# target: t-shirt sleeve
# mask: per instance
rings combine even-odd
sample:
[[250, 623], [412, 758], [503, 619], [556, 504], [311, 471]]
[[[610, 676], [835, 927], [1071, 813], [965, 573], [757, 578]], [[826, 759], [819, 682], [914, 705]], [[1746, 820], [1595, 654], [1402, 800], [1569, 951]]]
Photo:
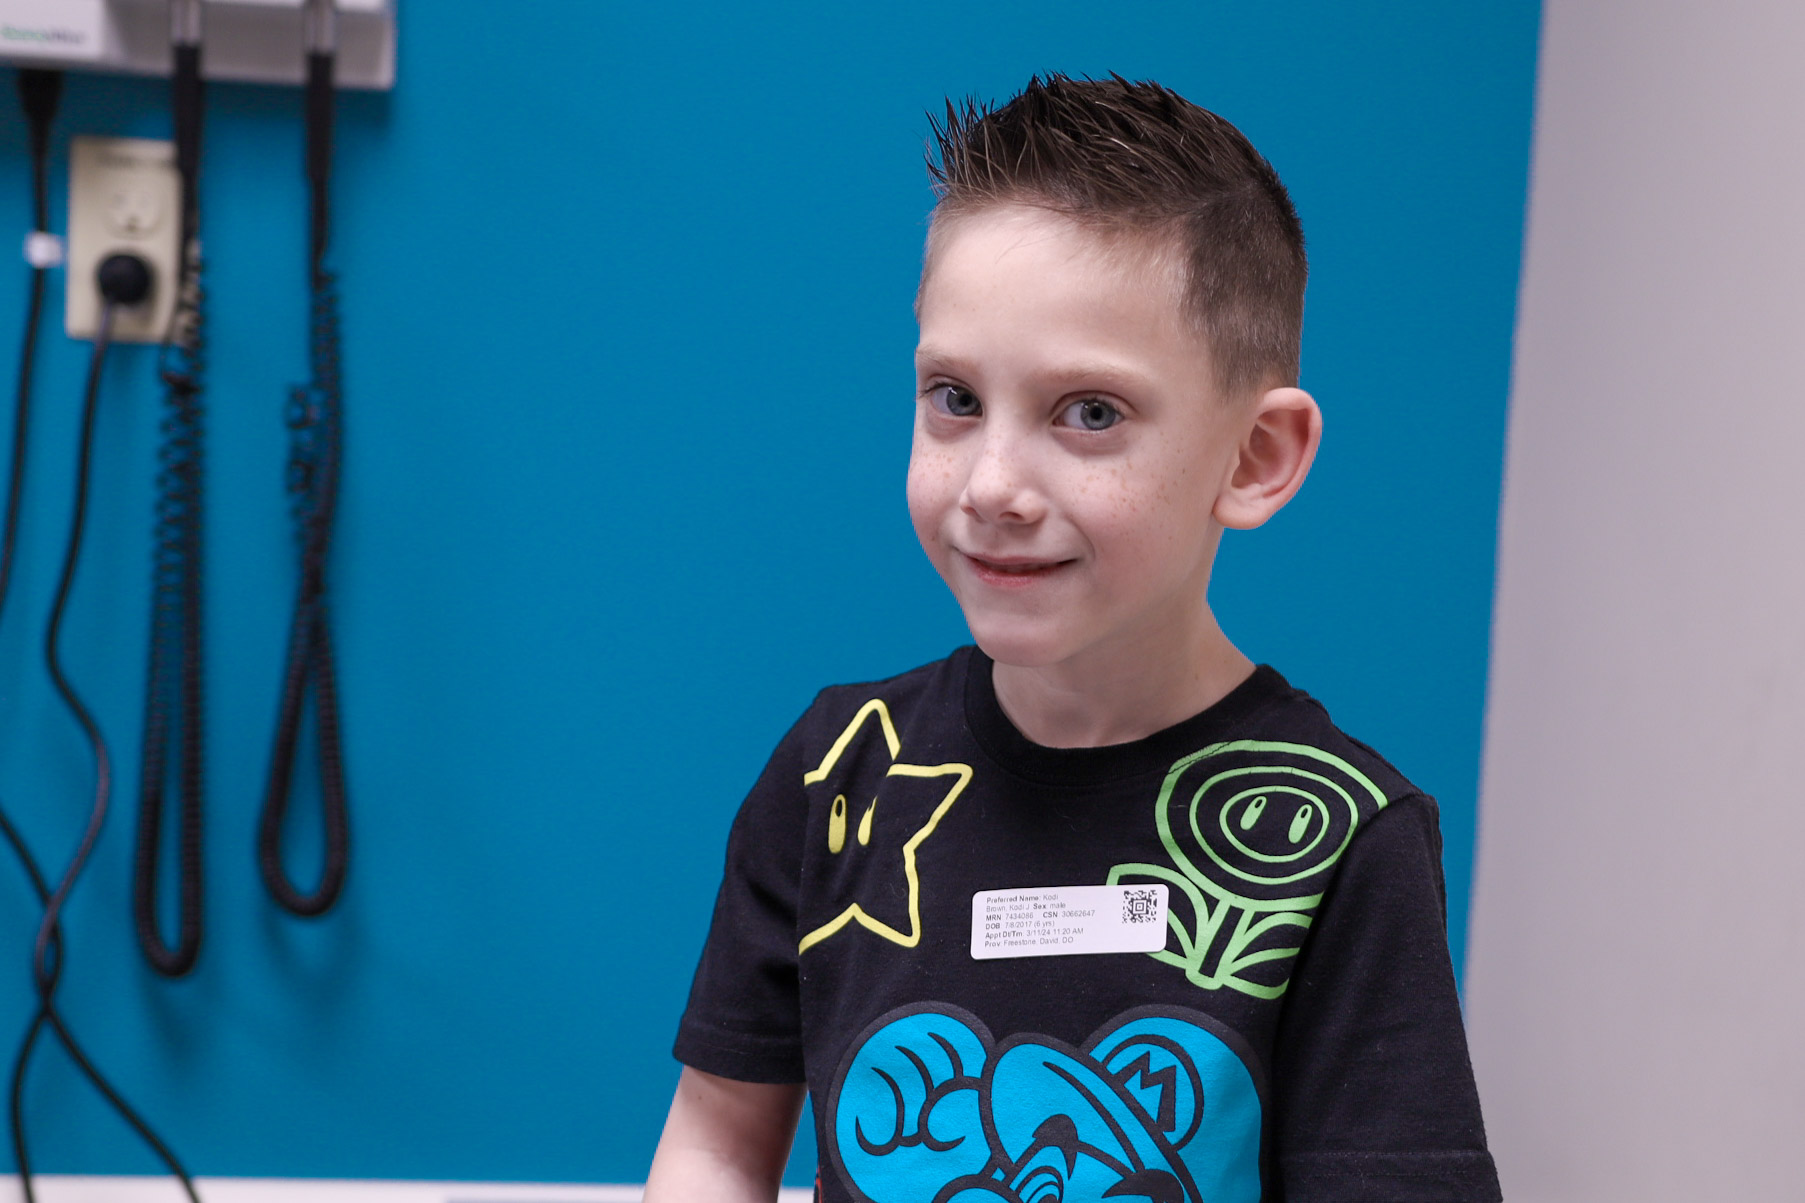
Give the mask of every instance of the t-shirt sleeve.
[[802, 784], [801, 735], [804, 717], [779, 745], [737, 815], [729, 836], [725, 868], [708, 935], [673, 1049], [677, 1060], [702, 1071], [746, 1082], [797, 1083], [805, 1081], [799, 1016], [797, 907], [806, 805]]
[[1427, 797], [1412, 795], [1396, 801], [1358, 831], [1317, 914], [1287, 994], [1274, 1064], [1276, 1161], [1286, 1203], [1495, 1203], [1502, 1198], [1486, 1143], [1446, 939], [1445, 899], [1436, 808]]

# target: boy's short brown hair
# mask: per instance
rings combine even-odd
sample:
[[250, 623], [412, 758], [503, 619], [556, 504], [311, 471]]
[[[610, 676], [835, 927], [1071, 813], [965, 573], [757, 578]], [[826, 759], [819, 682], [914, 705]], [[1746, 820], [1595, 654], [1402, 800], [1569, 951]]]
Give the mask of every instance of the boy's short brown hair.
[[945, 220], [1000, 204], [1018, 203], [1042, 207], [1094, 228], [1145, 235], [1182, 255], [1186, 311], [1210, 346], [1218, 383], [1227, 394], [1297, 383], [1306, 262], [1302, 225], [1278, 174], [1234, 125], [1156, 83], [1071, 78], [1054, 74], [1031, 79], [1025, 90], [1000, 108], [948, 101], [944, 121], [929, 116], [936, 146], [927, 163], [939, 197], [930, 234], [929, 257]]

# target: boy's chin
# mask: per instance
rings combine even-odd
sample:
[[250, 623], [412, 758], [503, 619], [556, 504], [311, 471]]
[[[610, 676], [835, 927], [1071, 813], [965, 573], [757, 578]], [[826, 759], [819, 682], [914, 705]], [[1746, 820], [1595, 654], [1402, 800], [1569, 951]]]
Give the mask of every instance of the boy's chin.
[[1046, 634], [1017, 630], [1002, 630], [987, 629], [981, 624], [972, 624], [968, 622], [975, 643], [984, 654], [998, 664], [1020, 669], [1038, 669], [1055, 665], [1069, 658], [1074, 651], [1063, 641]]

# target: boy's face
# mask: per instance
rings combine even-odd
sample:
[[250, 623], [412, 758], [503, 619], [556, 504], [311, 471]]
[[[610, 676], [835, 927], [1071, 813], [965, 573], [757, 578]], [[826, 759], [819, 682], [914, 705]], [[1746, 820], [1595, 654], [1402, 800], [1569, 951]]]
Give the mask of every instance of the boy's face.
[[1024, 206], [1000, 206], [957, 218], [940, 235], [919, 299], [918, 398], [907, 490], [911, 516], [922, 546], [955, 595], [977, 643], [997, 661], [1017, 667], [1122, 670], [1194, 646], [1190, 637], [1213, 623], [1204, 597], [1222, 525], [1213, 512], [1235, 465], [1248, 407], [1223, 400], [1214, 382], [1207, 345], [1183, 316], [1180, 273], [1144, 246], [1105, 238], [1055, 214]]

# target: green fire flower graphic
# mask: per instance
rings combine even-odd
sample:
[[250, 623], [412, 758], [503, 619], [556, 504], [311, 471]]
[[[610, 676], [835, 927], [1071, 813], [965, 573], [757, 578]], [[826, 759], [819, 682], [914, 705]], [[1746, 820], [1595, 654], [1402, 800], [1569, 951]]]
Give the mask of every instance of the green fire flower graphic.
[[1299, 744], [1245, 740], [1213, 745], [1175, 762], [1165, 778], [1155, 808], [1156, 827], [1172, 865], [1125, 863], [1111, 868], [1109, 884], [1156, 880], [1172, 887], [1168, 923], [1178, 945], [1148, 955], [1183, 969], [1191, 982], [1204, 989], [1230, 988], [1259, 998], [1275, 999], [1285, 993], [1294, 959], [1332, 872], [1361, 821], [1387, 805], [1385, 794], [1350, 763], [1325, 751]]

